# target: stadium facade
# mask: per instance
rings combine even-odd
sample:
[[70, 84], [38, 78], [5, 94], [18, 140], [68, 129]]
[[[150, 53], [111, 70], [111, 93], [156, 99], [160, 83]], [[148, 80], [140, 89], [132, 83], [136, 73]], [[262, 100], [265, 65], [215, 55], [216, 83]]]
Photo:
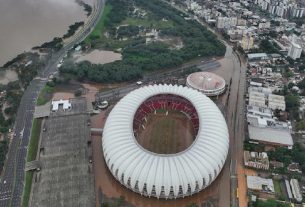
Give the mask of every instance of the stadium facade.
[[[104, 126], [102, 144], [104, 156], [107, 165], [112, 174], [120, 183], [133, 191], [145, 196], [170, 199], [189, 196], [198, 192], [210, 185], [216, 178], [220, 172], [225, 162], [229, 148], [228, 129], [224, 118], [217, 106], [207, 97], [203, 94], [188, 87], [167, 85], [152, 85], [140, 88], [131, 92], [119, 101], [110, 113]], [[141, 146], [135, 138], [137, 130], [145, 116], [157, 109], [165, 109], [178, 110], [186, 114], [194, 125], [197, 135], [193, 143], [183, 151], [173, 154], [159, 154], [149, 151]]]

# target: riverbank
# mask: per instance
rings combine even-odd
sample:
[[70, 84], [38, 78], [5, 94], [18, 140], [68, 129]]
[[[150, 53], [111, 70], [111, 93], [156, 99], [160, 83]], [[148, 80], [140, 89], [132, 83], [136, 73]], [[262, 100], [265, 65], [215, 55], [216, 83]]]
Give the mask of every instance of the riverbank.
[[[0, 52], [0, 66], [1, 66], [21, 53], [25, 51], [31, 51], [31, 48], [53, 39], [54, 37], [61, 36], [66, 32], [68, 27], [76, 22], [85, 21], [87, 18], [86, 11], [84, 11], [84, 7], [77, 4], [75, 0], [57, 1], [48, 0], [42, 1], [30, 1], [8, 0], [0, 1], [0, 21], [1, 29], [0, 44], [2, 49]], [[87, 4], [93, 6], [93, 0], [82, 0]]]

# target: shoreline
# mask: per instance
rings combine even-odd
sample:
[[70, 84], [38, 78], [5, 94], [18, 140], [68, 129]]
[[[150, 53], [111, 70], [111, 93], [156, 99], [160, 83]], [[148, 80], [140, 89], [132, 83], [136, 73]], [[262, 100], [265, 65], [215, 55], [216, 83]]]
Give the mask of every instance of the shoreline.
[[[84, 13], [84, 19], [80, 20], [76, 20], [68, 25], [65, 30], [59, 38], [61, 38], [63, 43], [67, 40], [73, 36], [84, 26], [82, 25], [75, 29], [74, 34], [66, 38], [63, 37], [68, 34], [69, 34], [69, 29], [75, 25], [76, 24], [82, 22], [85, 24], [87, 23], [90, 18], [91, 14], [92, 16], [92, 11], [88, 11], [88, 7], [90, 6], [91, 10], [93, 10], [93, 3], [92, 5], [87, 3], [82, 0], [74, 0], [74, 1], [81, 9]], [[39, 43], [31, 46], [30, 47], [29, 49], [23, 49], [23, 52], [16, 52], [16, 55], [13, 56], [6, 61], [2, 64], [0, 64], [0, 70], [3, 71], [9, 70], [9, 65], [7, 68], [6, 66], [7, 64], [11, 65], [17, 62], [15, 59], [19, 58], [17, 57], [19, 56], [26, 53], [40, 53], [39, 50], [40, 49], [34, 49], [32, 48], [38, 47], [38, 48], [42, 45], [49, 42], [53, 41], [58, 35], [56, 35], [47, 40], [43, 41], [40, 45]], [[46, 56], [49, 53], [45, 53]], [[20, 49], [21, 48], [17, 49], [20, 50]]]

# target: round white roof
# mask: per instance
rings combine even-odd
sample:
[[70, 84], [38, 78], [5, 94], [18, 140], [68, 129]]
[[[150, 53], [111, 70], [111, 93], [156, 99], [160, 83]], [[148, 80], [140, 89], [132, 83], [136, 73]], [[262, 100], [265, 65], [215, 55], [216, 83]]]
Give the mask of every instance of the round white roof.
[[[149, 196], [172, 198], [183, 197], [197, 192], [207, 187], [217, 176], [223, 167], [229, 149], [228, 129], [224, 118], [217, 106], [207, 97], [203, 94], [193, 89], [181, 86], [163, 85], [152, 85], [140, 88], [131, 92], [119, 101], [110, 113], [105, 124], [103, 132], [102, 144], [105, 160], [111, 172], [122, 184], [136, 192]], [[156, 154], [145, 149], [137, 142], [133, 132], [133, 122], [134, 116], [139, 106], [147, 99], [158, 94], [174, 94], [185, 98], [191, 102], [197, 111], [200, 125], [196, 139], [186, 150], [175, 154]]]
[[187, 78], [187, 84], [193, 88], [202, 91], [210, 91], [219, 90], [225, 88], [225, 80], [221, 77], [213, 73], [207, 72], [197, 72], [190, 74]]

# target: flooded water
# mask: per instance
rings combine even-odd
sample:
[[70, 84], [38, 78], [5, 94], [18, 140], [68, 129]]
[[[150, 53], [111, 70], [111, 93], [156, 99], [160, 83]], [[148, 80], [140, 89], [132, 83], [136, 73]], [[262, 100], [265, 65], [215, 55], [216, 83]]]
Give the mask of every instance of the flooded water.
[[[18, 75], [15, 71], [11, 70], [6, 70], [4, 71], [0, 71], [0, 84], [5, 85], [6, 85], [10, 82], [12, 82], [18, 80]], [[1, 49], [0, 51], [1, 53]]]
[[122, 59], [122, 55], [120, 53], [116, 53], [112, 51], [97, 50], [93, 50], [93, 51], [89, 53], [84, 55], [79, 55], [81, 54], [74, 56], [77, 58], [77, 62], [85, 61], [86, 60], [92, 62], [90, 63], [99, 64], [104, 64], [116, 61], [116, 60], [120, 60]]
[[[84, 21], [86, 18], [86, 14], [82, 7], [77, 4], [74, 0], [0, 0], [0, 66], [1, 66], [22, 52], [30, 50], [33, 46], [38, 46], [45, 42], [50, 41], [55, 37], [61, 36], [67, 32], [69, 25], [79, 21]], [[82, 0], [92, 6], [95, 0]]]

